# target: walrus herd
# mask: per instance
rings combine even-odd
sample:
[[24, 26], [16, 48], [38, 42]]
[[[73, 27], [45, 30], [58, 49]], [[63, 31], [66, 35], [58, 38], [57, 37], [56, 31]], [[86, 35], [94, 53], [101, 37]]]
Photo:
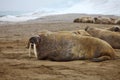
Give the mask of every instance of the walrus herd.
[[46, 59], [54, 61], [63, 61], [80, 60], [88, 60], [96, 62], [99, 62], [107, 60], [112, 60], [116, 59], [116, 54], [114, 50], [115, 49], [120, 49], [120, 33], [119, 35], [120, 27], [118, 26], [114, 26], [110, 28], [105, 29], [101, 29], [87, 26], [85, 29], [86, 30], [67, 31], [60, 31], [56, 32], [48, 31], [40, 31], [42, 32], [38, 33], [38, 36], [33, 36], [29, 39], [28, 43], [29, 53], [30, 58], [31, 56], [31, 48], [35, 49], [34, 50], [35, 57], [39, 60], [43, 60]]
[[115, 24], [119, 25], [120, 23], [120, 19], [118, 18], [112, 18], [99, 16], [95, 17], [90, 17], [88, 16], [86, 17], [87, 16], [83, 17], [77, 18], [72, 21], [75, 23], [88, 23], [101, 24]]

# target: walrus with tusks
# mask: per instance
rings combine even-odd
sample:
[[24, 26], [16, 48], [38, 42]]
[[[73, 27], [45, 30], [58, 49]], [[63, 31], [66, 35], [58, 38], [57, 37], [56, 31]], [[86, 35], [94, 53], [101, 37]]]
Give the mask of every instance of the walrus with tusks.
[[[45, 32], [47, 33], [42, 33], [38, 36], [40, 37], [34, 37], [30, 38], [29, 43], [32, 43], [34, 46], [34, 52], [36, 56], [37, 59], [40, 60], [47, 59], [55, 61], [66, 61], [77, 60], [81, 60], [88, 59], [92, 61], [98, 62], [102, 61], [115, 59], [115, 52], [111, 46], [106, 42], [97, 38], [86, 36], [71, 35], [67, 34], [53, 33]], [[35, 41], [36, 42], [31, 42], [32, 41], [31, 39], [33, 39], [33, 41]], [[31, 45], [29, 45], [29, 48], [31, 48]]]
[[29, 57], [31, 57], [31, 48], [34, 49], [35, 58], [36, 56], [37, 58], [37, 54], [35, 50], [36, 48], [36, 44], [39, 43], [39, 38], [41, 37], [37, 36], [33, 36], [35, 37], [31, 37], [29, 40], [26, 48], [29, 48]]

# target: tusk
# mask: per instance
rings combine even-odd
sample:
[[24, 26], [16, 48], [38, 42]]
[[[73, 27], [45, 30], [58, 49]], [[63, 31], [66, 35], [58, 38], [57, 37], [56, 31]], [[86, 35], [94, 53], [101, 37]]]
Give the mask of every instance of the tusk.
[[31, 49], [32, 43], [30, 43], [29, 48], [29, 57], [31, 57]]
[[36, 44], [34, 44], [34, 52], [36, 59], [38, 57], [37, 54]]

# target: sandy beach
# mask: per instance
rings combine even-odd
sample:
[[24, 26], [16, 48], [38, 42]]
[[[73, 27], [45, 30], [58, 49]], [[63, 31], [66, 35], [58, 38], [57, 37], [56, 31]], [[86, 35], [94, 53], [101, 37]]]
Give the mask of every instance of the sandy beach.
[[[104, 24], [100, 24], [80, 23], [73, 23], [73, 20], [81, 15], [75, 14], [67, 14], [65, 15], [56, 15], [44, 17], [36, 20], [32, 20], [30, 21], [13, 23], [9, 22], [0, 22], [0, 80], [120, 80], [120, 59], [114, 60], [110, 60], [102, 62], [97, 63], [86, 60], [81, 60], [65, 62], [59, 62], [44, 60], [36, 60], [34, 56], [34, 54], [32, 58], [29, 58], [28, 53], [28, 49], [26, 49], [28, 39], [32, 36], [37, 35], [40, 31], [44, 30], [57, 31], [61, 31], [65, 30], [69, 31], [74, 30], [83, 29], [87, 26], [91, 26], [99, 28], [108, 28], [114, 26], [114, 25]], [[118, 56], [120, 56], [120, 49], [117, 49], [115, 50]], [[113, 17], [117, 18], [118, 17], [112, 16]]]

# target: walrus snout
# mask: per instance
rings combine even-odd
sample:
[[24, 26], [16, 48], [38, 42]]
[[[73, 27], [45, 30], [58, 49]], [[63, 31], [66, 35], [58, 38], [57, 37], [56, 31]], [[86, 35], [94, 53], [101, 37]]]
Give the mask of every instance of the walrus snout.
[[41, 41], [40, 36], [33, 36], [35, 37], [31, 37], [28, 42], [27, 48], [29, 48], [29, 55], [31, 58], [31, 49], [35, 50], [34, 51], [35, 56], [37, 59], [37, 46], [39, 45], [40, 41]]
[[30, 46], [31, 43], [31, 48], [33, 49], [33, 45], [36, 44], [36, 45], [40, 43], [40, 37], [38, 37], [34, 36], [36, 37], [31, 37], [28, 42], [27, 48], [29, 48]]
[[120, 27], [119, 26], [115, 26], [114, 29], [115, 33], [116, 32], [120, 31]]

